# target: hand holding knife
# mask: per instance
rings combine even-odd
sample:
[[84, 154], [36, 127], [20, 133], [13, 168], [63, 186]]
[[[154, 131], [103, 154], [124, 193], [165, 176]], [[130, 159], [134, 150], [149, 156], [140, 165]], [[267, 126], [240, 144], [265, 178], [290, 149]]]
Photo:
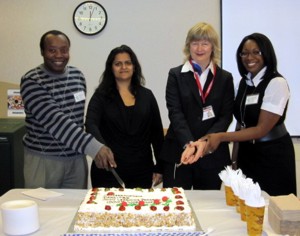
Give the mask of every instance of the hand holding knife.
[[120, 185], [124, 188], [125, 188], [125, 183], [124, 182], [117, 173], [115, 169], [113, 167], [109, 167], [108, 170], [111, 171], [114, 176]]
[[114, 159], [114, 157], [113, 153], [110, 148], [105, 145], [101, 147], [94, 159], [96, 166], [101, 169], [107, 169], [110, 167], [116, 167], [117, 165]]
[[186, 147], [182, 154], [181, 159], [181, 161], [178, 165], [177, 163], [175, 164], [176, 168], [177, 168], [183, 164], [192, 164], [198, 160], [198, 159], [203, 157], [204, 153], [203, 152], [206, 147], [207, 141], [207, 139], [199, 139], [199, 140], [194, 142], [190, 142]]

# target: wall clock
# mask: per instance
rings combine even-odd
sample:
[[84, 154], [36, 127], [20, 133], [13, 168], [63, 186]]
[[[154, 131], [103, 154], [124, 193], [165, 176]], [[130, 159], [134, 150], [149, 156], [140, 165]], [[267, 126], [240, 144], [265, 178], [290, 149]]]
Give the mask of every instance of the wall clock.
[[105, 27], [107, 23], [108, 17], [107, 19], [107, 14], [105, 9], [102, 5], [97, 2], [93, 1], [87, 1], [80, 3], [75, 9], [73, 15], [73, 22], [78, 31], [86, 35], [94, 35], [100, 33]]

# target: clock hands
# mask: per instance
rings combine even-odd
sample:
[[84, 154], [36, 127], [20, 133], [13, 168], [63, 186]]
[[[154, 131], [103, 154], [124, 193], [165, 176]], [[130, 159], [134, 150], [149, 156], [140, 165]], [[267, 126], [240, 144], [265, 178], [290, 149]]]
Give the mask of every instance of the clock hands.
[[89, 21], [91, 21], [91, 18], [93, 14], [95, 8], [94, 7], [92, 11], [90, 11], [90, 16]]

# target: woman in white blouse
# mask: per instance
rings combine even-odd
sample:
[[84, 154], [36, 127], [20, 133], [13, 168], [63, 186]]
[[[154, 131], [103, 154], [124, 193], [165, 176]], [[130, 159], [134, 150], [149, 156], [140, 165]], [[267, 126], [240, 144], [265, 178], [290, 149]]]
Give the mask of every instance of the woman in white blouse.
[[[292, 193], [296, 194], [296, 180], [295, 155], [292, 140], [284, 125], [290, 94], [289, 88], [286, 80], [277, 70], [277, 61], [273, 46], [269, 39], [265, 35], [258, 33], [254, 33], [245, 37], [240, 44], [237, 50], [236, 56], [238, 68], [242, 78], [240, 82], [235, 100], [234, 115], [237, 121], [237, 131], [233, 132], [224, 132], [207, 135], [189, 147], [191, 150], [186, 149], [182, 156], [182, 160], [186, 163], [191, 163], [206, 154], [214, 151], [220, 143], [229, 141], [238, 142], [239, 146], [237, 154], [237, 167], [241, 168], [244, 174], [260, 184], [262, 190], [273, 196], [280, 195], [284, 195]], [[195, 155], [191, 154], [194, 146], [198, 147], [198, 151]], [[202, 144], [204, 140], [207, 140], [206, 146]]]

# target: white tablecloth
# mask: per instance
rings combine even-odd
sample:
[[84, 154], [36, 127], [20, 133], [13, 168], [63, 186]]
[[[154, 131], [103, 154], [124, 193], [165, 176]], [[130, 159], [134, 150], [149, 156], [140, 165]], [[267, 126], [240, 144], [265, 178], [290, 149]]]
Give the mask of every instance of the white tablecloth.
[[[13, 189], [0, 197], [0, 204], [6, 201], [25, 199], [30, 199], [36, 201], [39, 207], [40, 230], [30, 235], [37, 236], [57, 236], [62, 235], [67, 232], [70, 225], [75, 215], [79, 205], [88, 190], [60, 189], [53, 189], [53, 191], [62, 193], [65, 195], [44, 201], [25, 196], [22, 192], [26, 189]], [[206, 191], [192, 190], [190, 191], [186, 191], [187, 198], [189, 199], [196, 214], [201, 227], [205, 230], [209, 227], [213, 227], [214, 231], [208, 235], [215, 236], [240, 236], [247, 235], [246, 223], [240, 220], [240, 216], [236, 211], [235, 207], [227, 206], [225, 200], [225, 194], [223, 190], [217, 191]], [[267, 207], [265, 211], [266, 212], [264, 222], [264, 235], [272, 236], [279, 235], [274, 233], [269, 224], [267, 218]], [[0, 223], [0, 235], [4, 235], [2, 225], [2, 217]], [[266, 199], [268, 203], [268, 196], [265, 195]]]

